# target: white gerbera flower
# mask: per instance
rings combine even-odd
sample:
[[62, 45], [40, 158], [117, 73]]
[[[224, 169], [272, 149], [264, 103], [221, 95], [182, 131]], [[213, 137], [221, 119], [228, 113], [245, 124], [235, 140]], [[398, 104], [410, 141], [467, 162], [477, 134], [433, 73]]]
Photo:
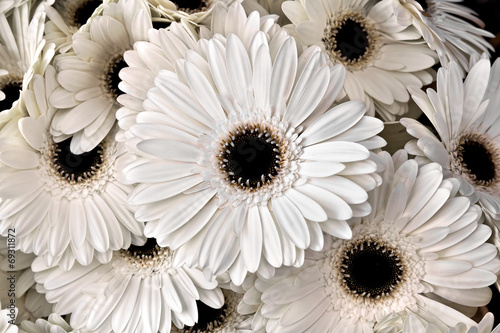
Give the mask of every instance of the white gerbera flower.
[[[459, 184], [454, 178], [444, 179], [441, 167], [435, 162], [419, 168], [414, 160], [408, 160], [401, 151], [392, 159], [387, 152], [379, 154], [385, 163], [382, 186], [371, 192], [369, 201], [374, 210], [353, 227], [353, 237], [349, 240], [336, 240], [328, 235], [323, 252], [306, 251], [304, 266], [264, 290], [261, 297], [262, 305], [259, 314], [268, 320], [266, 327], [268, 332], [372, 332], [375, 323], [391, 313], [409, 309], [415, 312], [423, 308], [432, 313], [449, 326], [465, 321], [469, 326], [475, 323], [451, 307], [455, 305], [472, 309], [487, 304], [492, 296], [488, 286], [496, 281], [500, 265], [496, 248], [485, 241], [491, 236], [491, 229], [482, 223], [480, 207], [470, 204], [469, 198], [457, 196]], [[248, 294], [249, 302], [254, 302], [253, 295]]]
[[179, 249], [176, 263], [198, 264], [217, 275], [229, 269], [234, 281], [241, 283], [247, 271], [272, 275], [274, 268], [283, 265], [301, 265], [305, 248], [321, 249], [323, 245], [322, 230], [339, 237], [350, 238], [351, 232], [345, 220], [353, 216], [361, 216], [370, 213], [366, 191], [375, 187], [379, 181], [375, 163], [369, 159], [371, 150], [383, 146], [386, 142], [376, 135], [383, 127], [381, 121], [365, 115], [365, 105], [359, 101], [347, 102], [328, 110], [341, 88], [345, 72], [342, 66], [331, 67], [326, 55], [316, 47], [309, 48], [299, 57], [296, 51], [295, 41], [282, 30], [270, 42], [259, 28], [258, 14], [254, 12], [241, 34], [216, 35], [210, 40], [199, 40], [199, 52], [188, 51], [174, 72], [163, 70], [155, 78], [155, 87], [149, 90], [144, 105], [148, 110], [137, 114], [137, 124], [130, 126], [130, 132], [140, 139], [137, 145], [139, 158], [123, 170], [128, 181], [141, 182], [129, 197], [129, 203], [140, 206], [135, 217], [141, 221], [149, 221], [145, 229], [146, 236], [157, 238], [159, 245]]
[[[472, 56], [477, 56], [489, 50], [493, 50], [493, 46], [484, 39], [485, 37], [492, 38], [495, 36], [484, 29], [484, 24], [476, 15], [474, 11], [458, 3], [462, 1], [446, 0], [393, 0], [394, 9], [399, 23], [404, 25], [413, 24], [421, 33], [430, 48], [437, 51], [441, 64], [446, 68], [451, 60], [459, 64], [463, 75], [467, 72], [469, 62]], [[475, 23], [479, 28], [470, 23], [471, 22]]]
[[17, 308], [9, 306], [10, 304], [4, 308], [3, 309], [1, 303], [0, 306], [0, 333], [18, 333], [18, 327], [14, 324], [17, 314]]
[[374, 115], [376, 110], [384, 120], [394, 120], [396, 115], [402, 115], [408, 111], [409, 95], [406, 88], [413, 84], [421, 86], [432, 82], [432, 76], [427, 72], [431, 66], [435, 64], [437, 57], [426, 45], [419, 41], [420, 35], [412, 26], [398, 24], [392, 8], [392, 0], [377, 1], [373, 0], [350, 1], [332, 0], [299, 0], [283, 2], [283, 11], [292, 23], [291, 30], [307, 45], [318, 45], [327, 52], [333, 62], [343, 64], [347, 70], [346, 82], [344, 88], [350, 100], [361, 99], [367, 106], [369, 115]]
[[33, 1], [23, 1], [25, 2], [19, 3], [7, 12], [0, 12], [0, 112], [11, 108], [19, 99], [21, 89], [26, 89], [33, 76], [34, 68], [42, 62], [47, 64], [52, 55], [46, 54], [47, 59], [40, 59], [41, 52], [46, 42], [42, 39], [45, 17], [44, 9], [46, 5], [45, 1], [40, 1], [36, 7]]
[[[7, 304], [11, 299], [15, 300], [15, 304], [18, 309], [19, 313], [16, 319], [19, 324], [22, 320], [48, 316], [51, 312], [52, 306], [45, 300], [45, 296], [36, 291], [35, 286], [34, 274], [30, 267], [35, 257], [33, 254], [27, 254], [14, 250], [15, 244], [15, 233], [12, 229], [8, 234], [9, 238], [0, 237], [0, 281], [3, 281], [0, 285], [0, 300], [3, 304]], [[15, 292], [15, 299], [14, 297], [13, 292]], [[15, 288], [11, 288], [13, 284]]]
[[111, 0], [67, 0], [63, 1], [55, 0], [49, 0], [52, 6], [46, 8], [46, 13], [49, 20], [46, 24], [44, 37], [48, 43], [54, 43], [58, 52], [65, 53], [71, 48], [73, 35], [90, 20], [101, 12], [103, 8], [103, 2], [107, 4]]
[[172, 323], [179, 329], [184, 325], [193, 326], [199, 321], [198, 308], [201, 302], [213, 308], [221, 308], [224, 303], [224, 297], [215, 279], [207, 280], [201, 270], [184, 267], [173, 268], [172, 263], [174, 253], [171, 249], [159, 247], [154, 239], [149, 239], [142, 246], [136, 245], [114, 252], [112, 260], [105, 265], [94, 260], [88, 267], [77, 264], [67, 273], [57, 267], [48, 268], [41, 260], [36, 259], [32, 266], [39, 289], [47, 293], [47, 301], [55, 303], [54, 312], [62, 315], [72, 312], [70, 324], [74, 328], [81, 328], [94, 332], [136, 333], [143, 332], [170, 332]]
[[86, 154], [76, 155], [69, 151], [69, 140], [55, 143], [49, 132], [50, 117], [54, 110], [47, 104], [47, 99], [57, 86], [54, 67], [48, 66], [45, 79], [36, 74], [33, 81], [34, 90], [25, 92], [28, 117], [22, 118], [19, 122], [19, 128], [10, 128], [10, 135], [3, 135], [0, 153], [0, 160], [3, 164], [0, 185], [0, 233], [6, 237], [9, 228], [16, 228], [16, 249], [20, 249], [24, 252], [45, 255], [48, 262], [59, 262], [67, 269], [72, 265], [75, 259], [84, 265], [89, 263], [95, 254], [100, 261], [105, 262], [110, 259], [111, 251], [130, 246], [132, 234], [142, 235], [143, 225], [134, 220], [132, 210], [125, 201], [132, 187], [119, 184], [117, 179], [120, 175], [120, 163], [124, 163], [124, 147], [113, 140], [112, 133], [94, 149]]
[[19, 332], [22, 333], [80, 333], [86, 333], [90, 331], [85, 330], [78, 330], [80, 329], [73, 330], [72, 328], [62, 317], [55, 313], [51, 313], [47, 319], [40, 318], [33, 322], [24, 320], [19, 327]]
[[409, 133], [418, 139], [408, 143], [404, 148], [410, 153], [415, 155], [424, 162], [431, 161], [439, 163], [447, 172], [460, 181], [460, 190], [463, 195], [468, 196], [475, 203], [478, 199], [487, 214], [495, 219], [500, 219], [500, 140], [497, 136], [500, 132], [500, 118], [497, 111], [500, 104], [500, 61], [496, 61], [491, 70], [491, 77], [489, 60], [483, 59], [476, 62], [463, 83], [459, 66], [455, 63], [450, 63], [449, 68], [438, 70], [437, 87], [437, 92], [432, 89], [427, 89], [427, 94], [417, 89], [411, 89], [412, 97], [427, 116], [438, 133], [439, 139], [422, 125], [414, 120], [405, 118], [400, 121], [407, 129]]
[[56, 142], [60, 142], [73, 135], [70, 148], [73, 153], [78, 154], [94, 150], [115, 125], [115, 113], [119, 106], [116, 99], [121, 93], [118, 88], [119, 79], [118, 72], [127, 65], [123, 59], [123, 53], [127, 50], [132, 48], [133, 42], [147, 40], [147, 30], [152, 27], [151, 18], [147, 1], [121, 0], [117, 3], [109, 3], [104, 6], [102, 16], [95, 17], [88, 25], [86, 31], [79, 32], [73, 36], [73, 53], [57, 55], [54, 59], [54, 65], [58, 71], [57, 79], [61, 86], [54, 91], [50, 97], [50, 102], [54, 107], [59, 109], [54, 116], [51, 126], [51, 132]]

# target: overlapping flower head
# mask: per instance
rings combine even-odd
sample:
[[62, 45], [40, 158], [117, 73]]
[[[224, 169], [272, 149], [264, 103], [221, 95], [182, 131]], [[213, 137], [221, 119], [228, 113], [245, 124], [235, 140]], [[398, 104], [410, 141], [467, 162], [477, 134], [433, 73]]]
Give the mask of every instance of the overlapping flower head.
[[3, 164], [0, 192], [2, 199], [0, 203], [1, 234], [7, 236], [8, 229], [16, 229], [16, 248], [26, 253], [33, 253], [44, 256], [48, 263], [59, 263], [68, 270], [76, 260], [83, 264], [90, 264], [95, 254], [101, 262], [109, 261], [112, 251], [129, 246], [133, 235], [143, 235], [143, 226], [136, 221], [126, 199], [131, 187], [118, 182], [124, 148], [115, 141], [112, 134], [103, 140], [95, 149], [84, 155], [73, 155], [70, 150], [70, 139], [57, 143], [49, 133], [50, 123], [54, 110], [48, 101], [50, 94], [58, 87], [54, 68], [49, 65], [43, 77], [39, 74], [35, 75], [33, 82], [34, 89], [25, 92], [28, 117], [21, 118], [18, 126], [8, 128], [10, 134], [2, 136], [0, 155], [0, 160]]
[[19, 251], [14, 251], [15, 239], [12, 233], [10, 238], [0, 237], [0, 278], [2, 282], [0, 286], [0, 302], [4, 304], [10, 304], [12, 298], [18, 310], [18, 314], [16, 318], [16, 323], [21, 323], [22, 320], [32, 320], [36, 318], [48, 316], [51, 312], [52, 306], [45, 299], [44, 295], [36, 291], [35, 286], [34, 274], [30, 267], [33, 261], [36, 256], [32, 254], [26, 254]]
[[158, 246], [155, 239], [149, 239], [125, 249], [115, 251], [110, 262], [104, 265], [95, 260], [86, 267], [76, 263], [71, 271], [66, 272], [57, 267], [49, 267], [38, 257], [32, 265], [39, 290], [45, 292], [49, 302], [55, 303], [54, 312], [60, 314], [72, 313], [70, 324], [75, 329], [84, 329], [93, 332], [170, 332], [172, 323], [179, 329], [185, 325], [194, 326], [198, 321], [198, 307], [203, 306], [217, 309], [224, 305], [224, 297], [216, 279], [208, 280], [201, 270], [184, 266], [175, 268], [172, 265], [175, 252], [167, 247]]
[[[14, 308], [11, 312], [11, 308], [7, 307], [3, 309], [2, 304], [0, 304], [0, 333], [18, 333], [19, 329], [18, 328], [15, 324], [12, 324], [12, 320], [15, 320], [15, 316], [17, 315], [17, 308]], [[13, 316], [10, 315], [12, 314]]]
[[471, 58], [493, 49], [492, 45], [485, 40], [485, 37], [490, 38], [495, 36], [484, 29], [484, 24], [476, 15], [474, 11], [466, 7], [455, 1], [445, 0], [398, 0], [393, 2], [395, 13], [400, 24], [407, 25], [412, 24], [417, 28], [431, 49], [436, 50], [440, 61], [443, 66], [447, 67], [450, 61], [456, 62], [460, 66], [462, 74], [468, 72], [468, 68]]
[[255, 12], [247, 18], [240, 4], [235, 4], [227, 11], [223, 34], [215, 34], [212, 39], [198, 41], [198, 50], [186, 51], [184, 59], [177, 60], [175, 71], [163, 70], [154, 79], [155, 87], [148, 90], [144, 111], [138, 114], [129, 131], [141, 140], [137, 143], [138, 159], [124, 169], [126, 179], [140, 183], [129, 197], [129, 203], [139, 206], [135, 218], [147, 222], [145, 233], [148, 237], [155, 237], [160, 245], [178, 249], [176, 262], [199, 266], [217, 275], [228, 270], [236, 284], [241, 283], [247, 271], [272, 275], [275, 267], [283, 265], [301, 265], [305, 248], [321, 249], [323, 244], [322, 231], [344, 238], [350, 237], [350, 230], [345, 219], [370, 213], [366, 193], [379, 183], [375, 162], [370, 160], [370, 149], [380, 148], [386, 143], [376, 135], [383, 127], [378, 119], [365, 116], [365, 105], [359, 101], [348, 102], [329, 109], [341, 88], [345, 71], [341, 66], [332, 66], [326, 55], [317, 47], [311, 47], [299, 55], [294, 39], [281, 29], [268, 36], [262, 31], [259, 15]]
[[482, 212], [479, 206], [470, 204], [469, 198], [458, 195], [459, 183], [454, 178], [444, 179], [441, 166], [434, 162], [421, 167], [413, 160], [408, 160], [404, 152], [400, 151], [392, 158], [385, 152], [379, 154], [385, 165], [382, 185], [370, 193], [369, 201], [374, 210], [366, 217], [353, 220], [353, 237], [349, 240], [338, 240], [327, 235], [323, 252], [306, 251], [304, 267], [283, 273], [280, 279], [267, 280], [260, 277], [244, 299], [244, 303], [262, 306], [257, 310], [255, 322], [265, 326], [267, 332], [373, 332], [374, 324], [392, 312], [402, 311], [408, 309], [418, 314], [423, 309], [433, 314], [447, 325], [452, 326], [464, 320], [469, 327], [473, 322], [452, 307], [474, 314], [477, 307], [487, 304], [492, 296], [488, 286], [495, 282], [500, 265], [495, 246], [485, 242], [491, 234], [491, 229], [482, 223]]
[[[146, 1], [137, 1], [121, 0], [116, 3], [108, 3], [104, 5], [101, 15], [95, 17], [80, 31], [74, 34], [72, 48], [74, 52], [57, 55], [54, 60], [54, 66], [57, 71], [57, 79], [60, 85], [50, 96], [50, 104], [59, 109], [51, 123], [51, 132], [56, 142], [61, 142], [71, 137], [71, 143], [70, 148], [72, 153], [79, 154], [92, 151], [109, 134], [115, 123], [115, 113], [119, 106], [116, 99], [122, 92], [118, 88], [119, 79], [118, 74], [121, 68], [126, 66], [123, 56], [124, 51], [132, 49], [133, 42], [147, 40], [147, 30], [152, 27], [151, 15]], [[74, 81], [74, 75], [80, 79]]]
[[25, 1], [23, 2], [13, 3], [0, 11], [0, 110], [4, 119], [3, 114], [13, 106], [19, 99], [21, 89], [26, 89], [33, 76], [36, 67], [46, 65], [52, 56], [46, 53], [44, 58], [40, 57], [45, 44], [42, 36], [44, 28], [46, 1], [41, 1], [36, 3], [31, 1]]
[[402, 25], [398, 23], [392, 7], [392, 0], [376, 1], [371, 0], [355, 1], [327, 0], [307, 0], [303, 1], [287, 1], [283, 3], [283, 11], [293, 24], [289, 27], [305, 45], [319, 45], [329, 56], [334, 63], [345, 65], [347, 72], [344, 88], [350, 100], [363, 100], [367, 106], [369, 116], [378, 113], [384, 120], [394, 120], [395, 116], [402, 115], [408, 111], [409, 95], [406, 88], [412, 84], [422, 86], [432, 82], [432, 76], [428, 70], [436, 63], [436, 54], [420, 41], [421, 36], [415, 28], [407, 24]]
[[437, 83], [437, 91], [429, 88], [426, 93], [417, 89], [411, 89], [412, 96], [419, 106], [429, 119], [437, 132], [438, 137], [417, 121], [405, 118], [400, 121], [406, 126], [408, 132], [419, 140], [408, 142], [405, 148], [409, 153], [416, 155], [419, 160], [437, 162], [449, 173], [460, 182], [460, 190], [463, 195], [470, 197], [473, 202], [479, 201], [484, 210], [489, 218], [500, 219], [500, 142], [498, 138], [500, 121], [497, 112], [500, 101], [499, 85], [500, 81], [500, 62], [496, 61], [490, 70], [490, 62], [486, 59], [481, 59], [473, 66], [463, 83], [457, 63], [451, 63], [448, 69], [439, 69]]

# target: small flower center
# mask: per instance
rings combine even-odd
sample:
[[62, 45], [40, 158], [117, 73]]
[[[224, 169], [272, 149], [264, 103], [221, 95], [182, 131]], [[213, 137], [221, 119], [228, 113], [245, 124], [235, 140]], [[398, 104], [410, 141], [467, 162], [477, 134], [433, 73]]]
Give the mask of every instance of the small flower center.
[[324, 31], [324, 36], [322, 39], [326, 50], [334, 62], [342, 64], [351, 70], [360, 69], [365, 67], [373, 57], [377, 47], [378, 40], [376, 31], [372, 24], [368, 21], [364, 15], [354, 12], [347, 12], [330, 19]]
[[120, 70], [128, 66], [124, 59], [122, 54], [117, 54], [109, 61], [105, 68], [104, 73], [101, 78], [102, 85], [105, 92], [108, 97], [113, 102], [115, 102], [118, 96], [124, 93], [118, 88], [118, 84], [122, 81], [120, 80], [119, 75]]
[[65, 1], [55, 1], [54, 8], [58, 10], [67, 25], [74, 26], [78, 28], [85, 24], [92, 15], [95, 10], [102, 4], [102, 0], [69, 0]]
[[6, 95], [4, 99], [0, 101], [0, 111], [7, 110], [11, 108], [14, 102], [18, 100], [20, 96], [20, 92], [22, 88], [22, 79], [13, 78], [9, 78], [2, 84], [0, 84], [0, 90]]
[[221, 143], [221, 152], [219, 158], [221, 171], [227, 175], [226, 180], [245, 188], [257, 188], [267, 184], [271, 183], [278, 174], [280, 170], [282, 158], [282, 148], [280, 144], [280, 140], [270, 130], [264, 126], [255, 126], [248, 128], [240, 128], [233, 133], [230, 133], [227, 140]]
[[54, 145], [54, 151], [52, 156], [53, 165], [57, 172], [69, 182], [74, 183], [82, 182], [95, 176], [103, 164], [104, 148], [100, 145], [88, 152], [78, 155], [71, 152], [70, 148], [71, 138], [65, 140]]
[[156, 274], [168, 271], [171, 267], [173, 255], [174, 252], [169, 247], [160, 247], [157, 243], [155, 238], [148, 238], [145, 244], [141, 246], [132, 245], [127, 249], [122, 249], [116, 252], [118, 257], [122, 257], [122, 261], [116, 261], [117, 268], [129, 273], [135, 274], [144, 277], [151, 276], [151, 274]]
[[132, 256], [144, 258], [144, 257], [152, 259], [155, 255], [157, 255], [160, 248], [157, 244], [156, 239], [154, 238], [148, 238], [145, 244], [141, 246], [133, 245], [133, 244], [127, 249], [128, 253]]
[[472, 183], [481, 186], [489, 186], [495, 183], [496, 185], [500, 172], [500, 153], [492, 143], [483, 136], [475, 135], [465, 135], [460, 139], [456, 154], [457, 163], [461, 164], [461, 173], [470, 179]]
[[347, 291], [356, 296], [375, 298], [391, 294], [398, 286], [402, 279], [404, 273], [403, 266], [399, 258], [398, 251], [382, 243], [376, 241], [364, 240], [347, 247], [342, 258], [341, 267], [341, 271], [343, 274], [343, 284]]

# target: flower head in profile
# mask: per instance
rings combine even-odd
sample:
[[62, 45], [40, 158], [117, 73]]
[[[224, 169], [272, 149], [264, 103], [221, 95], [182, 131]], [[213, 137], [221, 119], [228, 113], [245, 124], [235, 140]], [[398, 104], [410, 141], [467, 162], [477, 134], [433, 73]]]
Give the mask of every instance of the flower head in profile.
[[58, 87], [54, 67], [49, 66], [43, 77], [37, 73], [32, 81], [34, 89], [23, 92], [29, 116], [21, 118], [18, 125], [10, 123], [2, 130], [0, 156], [2, 167], [0, 190], [0, 233], [5, 237], [12, 228], [16, 230], [16, 249], [44, 257], [50, 264], [60, 263], [65, 269], [69, 269], [75, 260], [84, 265], [89, 264], [95, 256], [102, 262], [109, 261], [112, 251], [129, 246], [133, 235], [143, 235], [143, 224], [136, 221], [133, 216], [133, 208], [125, 202], [133, 187], [117, 182], [121, 174], [121, 164], [125, 163], [124, 146], [115, 141], [112, 134], [107, 136], [97, 147], [85, 154], [73, 154], [70, 149], [70, 139], [56, 143], [49, 131], [51, 118], [55, 111], [48, 102], [48, 96]]
[[304, 267], [293, 270], [285, 267], [280, 279], [269, 280], [260, 277], [255, 283], [256, 292], [247, 293], [244, 299], [246, 304], [262, 304], [256, 314], [255, 323], [264, 323], [268, 332], [374, 332], [374, 325], [392, 312], [410, 310], [414, 313], [430, 312], [449, 327], [463, 321], [469, 326], [475, 323], [453, 307], [475, 314], [477, 307], [487, 304], [492, 296], [488, 286], [496, 281], [500, 265], [495, 246], [486, 242], [491, 234], [491, 229], [482, 223], [482, 213], [480, 207], [470, 204], [469, 198], [458, 196], [459, 183], [454, 178], [444, 179], [442, 169], [436, 162], [421, 167], [413, 160], [409, 160], [400, 150], [392, 159], [386, 152], [380, 154], [385, 166], [382, 185], [371, 192], [369, 200], [374, 210], [367, 216], [353, 221], [353, 234], [350, 240], [337, 240], [327, 235], [323, 252], [306, 251]]
[[447, 69], [443, 68], [438, 71], [437, 84], [437, 91], [429, 88], [426, 93], [418, 89], [410, 89], [413, 98], [425, 114], [437, 132], [438, 137], [424, 126], [415, 120], [404, 118], [401, 121], [409, 133], [418, 139], [408, 142], [405, 148], [408, 152], [417, 156], [417, 159], [423, 162], [431, 161], [439, 163], [447, 173], [451, 175], [460, 182], [460, 192], [474, 202], [478, 201], [486, 213], [488, 218], [500, 219], [500, 142], [499, 138], [500, 118], [497, 111], [500, 104], [500, 61], [496, 61], [491, 68], [488, 59], [480, 59], [471, 69], [465, 80], [462, 80], [459, 65], [452, 62]]
[[183, 267], [174, 268], [172, 264], [175, 253], [171, 248], [158, 246], [155, 239], [137, 239], [134, 246], [114, 252], [111, 261], [104, 265], [95, 260], [86, 266], [77, 264], [67, 273], [58, 267], [48, 267], [38, 257], [33, 264], [38, 288], [45, 293], [49, 302], [55, 303], [54, 312], [60, 315], [72, 313], [70, 323], [73, 328], [93, 332], [114, 332], [119, 333], [142, 332], [158, 332], [162, 333], [175, 332], [172, 323], [182, 332], [183, 325], [194, 327], [198, 324], [208, 326], [213, 325], [217, 318], [204, 318], [201, 311], [210, 308], [220, 309], [224, 304], [224, 296], [215, 279], [208, 280], [200, 269]]
[[365, 105], [358, 100], [330, 107], [341, 88], [345, 73], [342, 66], [332, 67], [325, 54], [317, 47], [310, 47], [299, 56], [294, 39], [281, 30], [270, 40], [259, 28], [258, 15], [253, 13], [238, 34], [216, 35], [210, 40], [200, 39], [198, 52], [186, 51], [184, 59], [177, 61], [175, 71], [162, 70], [154, 79], [155, 87], [149, 89], [144, 105], [146, 110], [139, 113], [130, 130], [137, 139], [137, 159], [124, 169], [125, 178], [140, 183], [129, 197], [129, 203], [139, 206], [135, 217], [141, 221], [149, 221], [144, 229], [147, 237], [155, 237], [160, 245], [178, 249], [176, 263], [197, 264], [216, 275], [229, 270], [233, 280], [241, 283], [247, 271], [272, 275], [275, 267], [286, 265], [301, 265], [305, 248], [321, 249], [323, 245], [322, 231], [343, 238], [350, 238], [351, 231], [345, 220], [370, 213], [366, 191], [375, 188], [381, 179], [375, 173], [377, 166], [370, 158], [370, 150], [383, 146], [386, 142], [376, 135], [383, 127], [381, 121], [365, 115]]
[[459, 3], [462, 1], [444, 0], [393, 0], [394, 9], [398, 22], [403, 25], [407, 25], [412, 24], [418, 29], [431, 49], [436, 50], [441, 64], [446, 68], [451, 61], [458, 63], [463, 76], [467, 72], [468, 66], [472, 56], [478, 56], [493, 49], [492, 45], [484, 39], [494, 37], [494, 35], [484, 29], [484, 23], [477, 17], [475, 12], [469, 8]]
[[376, 111], [384, 120], [393, 120], [407, 112], [409, 96], [406, 88], [410, 85], [420, 86], [433, 82], [429, 70], [435, 63], [437, 59], [435, 52], [422, 42], [420, 33], [412, 26], [398, 24], [392, 5], [392, 0], [377, 1], [373, 0], [350, 1], [334, 0], [284, 1], [282, 8], [285, 14], [292, 23], [289, 27], [305, 45], [317, 45], [328, 54], [330, 59], [336, 64], [343, 64], [347, 71], [344, 89], [349, 99], [354, 100], [360, 99], [366, 103], [369, 115], [374, 115]]

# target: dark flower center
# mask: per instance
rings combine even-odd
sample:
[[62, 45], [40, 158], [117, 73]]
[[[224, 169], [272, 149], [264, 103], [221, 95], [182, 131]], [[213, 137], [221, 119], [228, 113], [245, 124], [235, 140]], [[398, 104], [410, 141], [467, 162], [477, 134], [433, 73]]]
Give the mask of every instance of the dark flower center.
[[181, 11], [183, 9], [185, 10], [194, 12], [195, 11], [201, 11], [202, 9], [205, 5], [205, 1], [203, 0], [175, 0], [173, 1]]
[[349, 60], [356, 60], [363, 56], [368, 49], [369, 43], [368, 35], [366, 30], [360, 23], [355, 21], [351, 19], [347, 19], [338, 29], [337, 33], [331, 37], [335, 39], [336, 45], [335, 51], [339, 52], [345, 57]]
[[467, 171], [473, 179], [482, 184], [485, 185], [493, 181], [496, 176], [496, 168], [493, 157], [489, 150], [480, 142], [468, 139], [464, 139], [461, 143], [458, 150], [458, 157], [462, 162], [463, 167], [467, 169]]
[[54, 165], [59, 174], [71, 182], [79, 182], [90, 178], [96, 174], [102, 166], [103, 160], [103, 149], [100, 144], [92, 150], [81, 154], [73, 154], [70, 149], [71, 137], [61, 142], [57, 143], [54, 153]]
[[353, 294], [365, 297], [374, 298], [388, 294], [397, 287], [402, 278], [403, 268], [398, 255], [396, 251], [385, 245], [372, 241], [363, 241], [348, 249], [345, 253], [341, 264], [345, 286]]
[[155, 238], [148, 238], [145, 244], [141, 246], [131, 244], [127, 251], [134, 256], [143, 257], [151, 257], [155, 256], [158, 252], [159, 246], [158, 246]]
[[225, 143], [221, 158], [221, 168], [228, 176], [228, 180], [233, 183], [236, 183], [243, 187], [252, 188], [257, 188], [272, 181], [279, 171], [281, 159], [280, 148], [279, 144], [268, 131], [258, 128], [241, 131], [231, 136], [231, 141]]
[[75, 25], [79, 27], [85, 24], [90, 17], [100, 4], [102, 4], [102, 0], [85, 0], [76, 8], [74, 16], [74, 21]]
[[120, 70], [128, 66], [121, 54], [114, 57], [109, 61], [105, 71], [104, 87], [109, 96], [114, 100], [123, 93], [118, 87], [118, 86], [121, 81], [119, 74]]
[[353, 66], [363, 66], [372, 56], [375, 51], [376, 43], [376, 34], [375, 30], [372, 26], [361, 13], [345, 13], [329, 20], [324, 32], [322, 40], [325, 46], [325, 50], [330, 54], [331, 58], [351, 68]]
[[4, 100], [0, 101], [0, 111], [7, 110], [11, 108], [13, 103], [17, 101], [18, 100], [20, 96], [20, 92], [22, 88], [22, 80], [16, 80], [8, 82], [1, 89], [6, 96]]

